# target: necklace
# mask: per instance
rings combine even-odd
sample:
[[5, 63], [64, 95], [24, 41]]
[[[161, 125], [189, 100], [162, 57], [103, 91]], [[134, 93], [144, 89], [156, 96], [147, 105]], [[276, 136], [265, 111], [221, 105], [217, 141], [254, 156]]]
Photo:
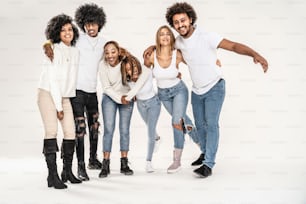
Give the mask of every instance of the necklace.
[[68, 49], [62, 49], [62, 52], [66, 62], [72, 61], [71, 60], [71, 52], [70, 48], [66, 48]]
[[97, 37], [93, 37], [87, 36], [87, 39], [93, 51], [94, 51], [98, 43], [98, 38]]

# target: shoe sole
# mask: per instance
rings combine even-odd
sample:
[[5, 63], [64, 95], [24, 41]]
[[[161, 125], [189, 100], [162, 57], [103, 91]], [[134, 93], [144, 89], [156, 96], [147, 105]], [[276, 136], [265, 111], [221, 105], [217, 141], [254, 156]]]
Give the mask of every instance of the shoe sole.
[[195, 172], [193, 172], [195, 176], [197, 176], [199, 178], [206, 178], [212, 175], [213, 174], [210, 174], [206, 176], [203, 175], [199, 173]]

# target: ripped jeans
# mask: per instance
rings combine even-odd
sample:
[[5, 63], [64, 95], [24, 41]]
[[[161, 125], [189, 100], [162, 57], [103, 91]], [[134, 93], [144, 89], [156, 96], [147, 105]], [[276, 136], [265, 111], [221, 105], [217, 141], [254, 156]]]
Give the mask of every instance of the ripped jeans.
[[[192, 138], [194, 142], [198, 141], [196, 130], [190, 119], [186, 114], [186, 112], [188, 101], [188, 90], [186, 86], [182, 80], [178, 83], [178, 84], [172, 87], [168, 88], [158, 88], [158, 96], [165, 108], [169, 113], [172, 117], [172, 124], [170, 125], [177, 124], [181, 124], [181, 120], [183, 119], [183, 124], [184, 122], [185, 126], [191, 126], [193, 130], [191, 131], [187, 131], [187, 132]], [[174, 143], [174, 148], [181, 149], [185, 148], [184, 147], [184, 131], [182, 131], [172, 126], [173, 127]]]

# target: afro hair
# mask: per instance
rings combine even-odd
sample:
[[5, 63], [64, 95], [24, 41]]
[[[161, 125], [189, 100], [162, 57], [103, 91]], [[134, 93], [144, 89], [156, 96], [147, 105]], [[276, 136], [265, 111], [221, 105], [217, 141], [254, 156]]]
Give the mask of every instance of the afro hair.
[[52, 42], [53, 43], [57, 43], [61, 42], [60, 35], [61, 30], [63, 26], [67, 24], [71, 24], [72, 26], [73, 31], [74, 35], [72, 41], [71, 40], [71, 45], [75, 45], [77, 40], [79, 36], [79, 33], [77, 27], [72, 23], [72, 19], [71, 17], [64, 14], [60, 14], [52, 18], [48, 23], [46, 28], [45, 33], [46, 38]]
[[174, 27], [173, 22], [173, 16], [177, 14], [179, 14], [186, 13], [188, 17], [192, 19], [192, 25], [196, 22], [197, 18], [196, 12], [195, 11], [192, 6], [185, 2], [181, 3], [176, 3], [171, 6], [172, 7], [167, 8], [167, 11], [165, 16], [167, 21], [171, 27]]
[[88, 23], [97, 23], [99, 28], [98, 27], [98, 32], [100, 32], [100, 31], [105, 24], [106, 22], [106, 16], [104, 12], [102, 7], [98, 7], [96, 4], [92, 3], [90, 4], [86, 4], [82, 5], [76, 10], [75, 15], [75, 20], [80, 29], [86, 32], [84, 26]]

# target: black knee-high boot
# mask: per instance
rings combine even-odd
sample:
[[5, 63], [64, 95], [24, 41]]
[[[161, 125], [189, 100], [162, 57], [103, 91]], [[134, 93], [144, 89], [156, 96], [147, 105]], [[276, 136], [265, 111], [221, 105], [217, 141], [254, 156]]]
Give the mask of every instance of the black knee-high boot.
[[48, 183], [48, 187], [53, 187], [56, 189], [64, 189], [68, 187], [60, 180], [57, 170], [56, 157], [56, 152], [58, 151], [57, 140], [55, 139], [44, 139], [44, 141], [43, 154], [45, 155], [45, 159], [47, 164], [48, 170], [48, 176], [47, 181]]
[[74, 150], [75, 144], [75, 140], [65, 140], [64, 138], [62, 145], [63, 164], [63, 170], [61, 175], [62, 179], [63, 182], [67, 182], [68, 179], [71, 183], [81, 183], [82, 181], [78, 179], [73, 175], [72, 170], [72, 163]]

